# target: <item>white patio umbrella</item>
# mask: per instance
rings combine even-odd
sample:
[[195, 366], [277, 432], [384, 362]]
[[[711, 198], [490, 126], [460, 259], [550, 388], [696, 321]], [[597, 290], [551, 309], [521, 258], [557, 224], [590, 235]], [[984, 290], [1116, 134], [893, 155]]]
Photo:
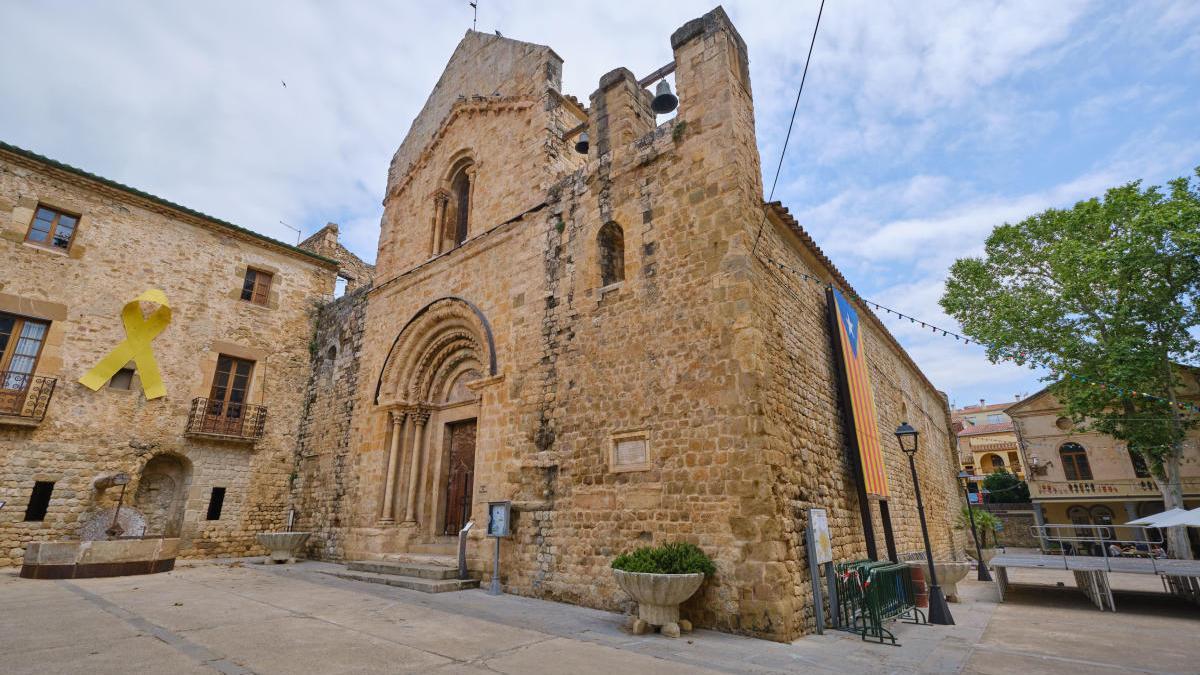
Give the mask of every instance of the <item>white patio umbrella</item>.
[[1194, 527], [1200, 528], [1200, 508], [1196, 508], [1170, 517], [1162, 521], [1160, 527], [1175, 527], [1179, 526]]
[[1142, 525], [1150, 527], [1168, 527], [1167, 521], [1187, 514], [1190, 512], [1180, 508], [1173, 508], [1160, 513], [1147, 516], [1127, 522], [1126, 525]]

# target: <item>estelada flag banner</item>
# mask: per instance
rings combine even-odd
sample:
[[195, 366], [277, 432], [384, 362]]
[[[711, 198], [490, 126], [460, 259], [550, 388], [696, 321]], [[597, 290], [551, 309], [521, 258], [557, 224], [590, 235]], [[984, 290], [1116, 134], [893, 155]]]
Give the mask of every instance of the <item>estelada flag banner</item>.
[[867, 495], [888, 498], [888, 485], [878, 431], [878, 421], [858, 314], [838, 289], [829, 289], [830, 309], [832, 316], [831, 326], [834, 330], [834, 342], [841, 366], [842, 386], [844, 402], [848, 409], [847, 420], [850, 426], [850, 440], [856, 451], [861, 467], [861, 475]]

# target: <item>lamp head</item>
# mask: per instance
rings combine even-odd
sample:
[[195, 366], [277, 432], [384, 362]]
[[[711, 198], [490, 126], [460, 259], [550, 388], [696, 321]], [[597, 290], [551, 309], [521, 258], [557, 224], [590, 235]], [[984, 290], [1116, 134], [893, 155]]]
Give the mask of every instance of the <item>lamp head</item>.
[[902, 450], [911, 456], [917, 452], [919, 432], [905, 421], [896, 429], [895, 434]]

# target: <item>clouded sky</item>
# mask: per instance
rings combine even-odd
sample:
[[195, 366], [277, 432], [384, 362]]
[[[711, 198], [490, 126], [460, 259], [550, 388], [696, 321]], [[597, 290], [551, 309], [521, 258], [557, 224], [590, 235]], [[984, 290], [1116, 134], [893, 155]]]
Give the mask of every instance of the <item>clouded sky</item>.
[[[993, 226], [1101, 193], [1107, 187], [1140, 178], [1159, 184], [1200, 164], [1200, 4], [1192, 0], [1099, 3], [1068, 0], [1010, 2], [828, 0], [776, 199], [782, 199], [863, 295], [946, 327], [956, 326], [937, 306], [947, 266], [957, 257], [977, 254]], [[280, 221], [311, 233], [328, 221], [340, 222], [344, 244], [373, 261], [388, 161], [472, 18], [467, 2], [305, 2], [280, 0], [180, 2], [6, 0], [0, 8], [0, 25], [9, 26], [0, 45], [0, 139], [285, 240], [296, 238]], [[479, 29], [552, 46], [564, 59], [564, 90], [585, 100], [603, 73], [621, 65], [642, 76], [670, 60], [669, 34], [679, 25], [711, 8], [715, 0], [654, 3], [480, 0]], [[774, 171], [819, 0], [724, 3], [749, 45], [762, 165]], [[888, 324], [931, 378], [961, 406], [983, 397], [993, 402], [1040, 389], [1035, 372], [990, 364], [978, 350], [921, 331], [905, 321]]]

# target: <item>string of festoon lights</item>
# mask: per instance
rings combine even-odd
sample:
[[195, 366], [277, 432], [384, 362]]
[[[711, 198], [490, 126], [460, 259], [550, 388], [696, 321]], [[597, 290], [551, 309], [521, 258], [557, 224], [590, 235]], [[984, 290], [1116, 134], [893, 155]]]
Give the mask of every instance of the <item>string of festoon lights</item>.
[[[1051, 365], [1033, 358], [1024, 351], [1004, 353], [1001, 349], [954, 331], [942, 328], [930, 322], [873, 301], [848, 290], [846, 295], [878, 311], [910, 322], [943, 337], [951, 337], [965, 345], [976, 345], [995, 350], [1000, 353], [997, 360], [1011, 362], [1018, 365], [1032, 364], [1054, 372], [1060, 372]], [[1167, 398], [1146, 392], [1123, 388], [1077, 374], [1065, 372], [1062, 376], [1097, 387], [1102, 390], [1110, 391], [1120, 396], [1136, 397], [1155, 400], [1171, 405], [1180, 410], [1192, 413], [1200, 413], [1200, 406], [1185, 402], [1173, 402]], [[808, 273], [767, 257], [760, 257], [761, 260], [823, 288], [833, 288], [832, 285]]]

